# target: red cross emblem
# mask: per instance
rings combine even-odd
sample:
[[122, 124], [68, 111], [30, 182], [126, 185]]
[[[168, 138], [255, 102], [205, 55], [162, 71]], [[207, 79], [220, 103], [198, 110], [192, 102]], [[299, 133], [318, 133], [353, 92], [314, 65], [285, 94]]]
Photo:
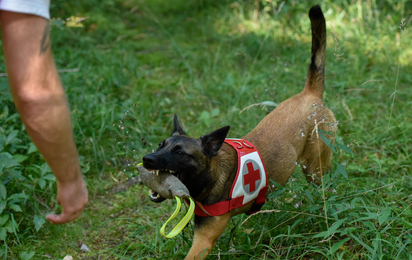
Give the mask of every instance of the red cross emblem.
[[247, 174], [244, 175], [244, 184], [245, 186], [249, 184], [249, 192], [251, 193], [255, 191], [256, 189], [256, 181], [258, 181], [261, 179], [260, 174], [260, 169], [255, 170], [252, 162], [248, 162], [246, 165], [248, 170]]

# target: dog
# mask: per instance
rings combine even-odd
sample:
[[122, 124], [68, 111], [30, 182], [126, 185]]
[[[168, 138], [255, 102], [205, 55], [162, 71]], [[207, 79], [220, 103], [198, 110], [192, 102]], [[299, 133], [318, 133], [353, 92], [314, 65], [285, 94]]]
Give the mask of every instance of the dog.
[[[332, 152], [329, 146], [325, 144], [319, 136], [318, 131], [322, 130], [329, 133], [328, 138], [333, 144], [337, 128], [337, 124], [333, 112], [326, 107], [323, 102], [324, 82], [324, 72], [326, 41], [326, 23], [321, 9], [318, 5], [311, 8], [309, 12], [309, 17], [311, 21], [312, 39], [311, 60], [308, 71], [305, 85], [302, 92], [280, 103], [272, 112], [265, 116], [257, 126], [240, 140], [231, 140], [232, 144], [227, 143], [226, 138], [230, 128], [226, 126], [218, 129], [197, 139], [188, 137], [180, 125], [177, 116], [175, 115], [172, 135], [160, 143], [156, 152], [143, 156], [143, 167], [138, 170], [167, 171], [178, 177], [187, 187], [191, 196], [197, 201], [201, 211], [194, 216], [195, 229], [192, 246], [185, 259], [202, 259], [212, 250], [216, 241], [222, 233], [231, 217], [238, 214], [252, 211], [263, 203], [261, 198], [255, 198], [246, 203], [239, 202], [239, 206], [212, 216], [211, 217], [209, 205], [226, 202], [232, 193], [234, 183], [238, 181], [237, 173], [240, 166], [239, 161], [243, 160], [238, 155], [236, 149], [247, 149], [256, 148], [259, 154], [264, 166], [250, 165], [252, 171], [257, 167], [266, 174], [259, 177], [266, 185], [260, 185], [261, 189], [259, 193], [264, 197], [275, 189], [274, 185], [268, 180], [272, 180], [282, 185], [286, 183], [299, 163], [308, 181], [319, 183], [323, 175], [330, 169]], [[153, 201], [159, 202], [165, 199], [154, 192], [151, 197]], [[249, 192], [252, 187], [249, 181]], [[255, 183], [252, 190], [256, 190]]]

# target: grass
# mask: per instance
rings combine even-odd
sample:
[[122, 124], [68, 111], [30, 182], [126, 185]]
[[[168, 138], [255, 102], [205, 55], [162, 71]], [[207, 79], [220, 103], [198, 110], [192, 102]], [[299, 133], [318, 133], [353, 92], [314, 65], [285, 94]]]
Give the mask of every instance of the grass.
[[[16, 215], [20, 227], [18, 232], [8, 234], [4, 248], [9, 259], [29, 259], [28, 253], [34, 252], [32, 259], [60, 259], [69, 254], [76, 259], [182, 259], [190, 248], [193, 234], [193, 223], [174, 239], [165, 239], [157, 232], [175, 208], [173, 200], [158, 204], [149, 202], [146, 188], [138, 185], [117, 194], [111, 189], [138, 174], [133, 167], [163, 139], [170, 135], [173, 115], [177, 114], [186, 132], [191, 136], [197, 137], [225, 125], [231, 125], [230, 137], [239, 137], [251, 130], [273, 107], [253, 107], [239, 114], [241, 110], [252, 104], [268, 101], [278, 103], [299, 92], [303, 87], [310, 56], [310, 25], [307, 15], [309, 8], [318, 2], [289, 1], [280, 3], [272, 1], [185, 1], [92, 0], [83, 2], [65, 1], [52, 1], [52, 17], [66, 18], [70, 16], [90, 17], [81, 28], [52, 25], [53, 50], [58, 69], [79, 69], [75, 72], [60, 73], [71, 105], [76, 139], [90, 193], [90, 202], [79, 220], [63, 226], [42, 225], [38, 232], [33, 226], [33, 214], [43, 216], [54, 208], [54, 182], [25, 190], [36, 196], [31, 203], [19, 203], [24, 210]], [[412, 9], [409, 1], [324, 1], [320, 3], [327, 21], [328, 38], [325, 100], [339, 121], [339, 130], [332, 172], [324, 178], [324, 186], [307, 185], [299, 168], [287, 184], [272, 194], [262, 213], [248, 219], [244, 215], [233, 218], [212, 252], [211, 259], [408, 259], [412, 255], [411, 210], [412, 121], [410, 115], [412, 95], [409, 89], [412, 83], [411, 66], [412, 53], [410, 32]], [[30, 145], [17, 118], [9, 97], [1, 96], [0, 110], [7, 121], [0, 128], [0, 135], [9, 135], [14, 128], [18, 130], [19, 143], [4, 147], [29, 158], [20, 163], [23, 176], [40, 174], [29, 167], [34, 164], [41, 165], [42, 161], [36, 152], [28, 153]], [[79, 249], [84, 243], [91, 249], [87, 254]], [[6, 88], [7, 80], [3, 76], [0, 80], [0, 87]], [[4, 65], [0, 64], [0, 73], [5, 71]]]

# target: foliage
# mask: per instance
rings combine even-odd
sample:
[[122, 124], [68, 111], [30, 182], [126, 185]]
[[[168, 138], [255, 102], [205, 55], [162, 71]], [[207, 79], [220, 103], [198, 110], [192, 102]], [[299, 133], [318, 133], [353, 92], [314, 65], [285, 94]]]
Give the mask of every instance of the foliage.
[[[160, 237], [157, 231], [174, 209], [172, 200], [157, 204], [149, 202], [146, 188], [136, 186], [121, 193], [113, 193], [112, 188], [137, 175], [134, 165], [172, 131], [172, 115], [177, 114], [184, 129], [190, 136], [197, 137], [225, 125], [231, 125], [230, 137], [239, 137], [251, 130], [272, 107], [302, 90], [310, 57], [310, 30], [307, 12], [314, 1], [229, 1], [90, 0], [86, 1], [51, 1], [51, 15], [57, 18], [51, 25], [54, 56], [71, 105], [75, 136], [90, 193], [90, 202], [82, 216], [76, 222], [63, 226], [53, 226], [43, 220], [46, 213], [56, 210], [54, 178], [25, 133], [11, 100], [5, 76], [0, 78], [0, 237], [4, 241], [0, 254], [11, 259], [63, 258], [67, 253], [81, 259], [181, 259], [190, 248], [193, 231], [192, 224], [176, 239], [166, 240]], [[328, 34], [325, 101], [339, 120], [339, 135], [335, 144], [327, 142], [328, 133], [320, 132], [320, 137], [335, 150], [332, 169], [320, 186], [308, 185], [298, 168], [288, 183], [271, 194], [263, 212], [246, 220], [247, 216], [236, 216], [215, 246], [211, 258], [232, 259], [294, 259], [409, 259], [411, 254], [411, 161], [412, 145], [410, 135], [412, 128], [410, 113], [412, 96], [409, 90], [412, 81], [410, 61], [412, 57], [410, 30], [411, 1], [327, 1], [320, 3], [326, 17]], [[82, 21], [83, 27], [64, 27], [66, 19], [72, 17], [90, 19]], [[88, 254], [79, 250], [83, 242], [92, 250]], [[0, 72], [5, 72], [4, 63], [0, 63]]]
[[[33, 154], [36, 150], [34, 146], [28, 139], [19, 121], [19, 116], [10, 103], [10, 97], [1, 98], [2, 111], [0, 118], [0, 220], [0, 240], [5, 242], [5, 247], [1, 249], [0, 254], [7, 256], [7, 245], [13, 241], [21, 242], [19, 233], [22, 228], [24, 230], [33, 225], [33, 214], [36, 231], [38, 231], [44, 223], [44, 217], [35, 214], [41, 214], [38, 209], [40, 202], [49, 210], [51, 209], [36, 196], [36, 192], [47, 193], [55, 179], [46, 163], [40, 161], [37, 154]], [[26, 253], [22, 252], [21, 259], [30, 259], [34, 253]], [[34, 163], [42, 163], [40, 166]]]

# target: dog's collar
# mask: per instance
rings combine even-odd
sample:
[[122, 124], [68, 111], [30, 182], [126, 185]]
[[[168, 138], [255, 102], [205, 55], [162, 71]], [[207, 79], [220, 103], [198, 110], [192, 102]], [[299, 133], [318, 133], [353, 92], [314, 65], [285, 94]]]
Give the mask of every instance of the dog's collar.
[[224, 141], [236, 150], [238, 157], [238, 168], [236, 176], [231, 188], [230, 194], [228, 199], [209, 205], [203, 205], [198, 201], [196, 202], [195, 213], [196, 215], [205, 217], [222, 215], [227, 213], [234, 209], [239, 208], [255, 200], [255, 202], [251, 209], [247, 214], [250, 214], [260, 210], [261, 206], [265, 203], [265, 196], [267, 189], [267, 176], [265, 168], [260, 155], [256, 148], [248, 141], [243, 139], [229, 139], [229, 138]]

